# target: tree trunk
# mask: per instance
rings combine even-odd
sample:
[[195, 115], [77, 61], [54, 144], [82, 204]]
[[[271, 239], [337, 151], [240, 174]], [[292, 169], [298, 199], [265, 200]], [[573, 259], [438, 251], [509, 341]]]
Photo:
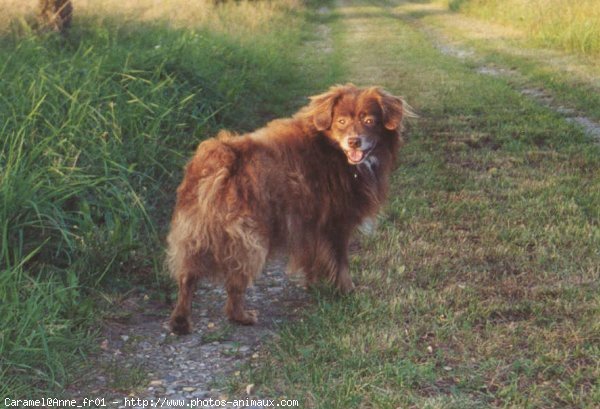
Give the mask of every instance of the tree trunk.
[[41, 24], [45, 27], [64, 34], [70, 28], [73, 12], [72, 0], [39, 0], [40, 18]]

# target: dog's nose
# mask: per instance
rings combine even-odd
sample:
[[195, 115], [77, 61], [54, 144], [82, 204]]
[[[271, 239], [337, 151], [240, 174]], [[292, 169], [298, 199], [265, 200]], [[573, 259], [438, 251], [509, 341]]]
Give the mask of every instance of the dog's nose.
[[348, 146], [353, 149], [360, 148], [361, 144], [361, 138], [357, 137], [352, 137], [348, 138]]

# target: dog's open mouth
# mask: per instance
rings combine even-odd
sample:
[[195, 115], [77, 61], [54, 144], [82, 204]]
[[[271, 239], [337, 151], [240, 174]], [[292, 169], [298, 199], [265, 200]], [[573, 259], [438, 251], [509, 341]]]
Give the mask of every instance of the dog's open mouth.
[[366, 150], [356, 149], [352, 149], [353, 148], [344, 151], [347, 157], [349, 163], [355, 165], [359, 164], [364, 161], [367, 156], [368, 156], [372, 149]]

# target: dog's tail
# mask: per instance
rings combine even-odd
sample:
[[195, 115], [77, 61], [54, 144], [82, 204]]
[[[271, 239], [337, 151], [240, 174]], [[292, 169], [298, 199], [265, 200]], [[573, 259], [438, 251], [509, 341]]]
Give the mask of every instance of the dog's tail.
[[199, 254], [210, 249], [214, 244], [218, 232], [221, 231], [225, 210], [220, 204], [226, 203], [228, 182], [235, 169], [238, 158], [237, 154], [223, 139], [228, 136], [220, 133], [219, 138], [212, 138], [201, 143], [194, 156], [187, 165], [183, 180], [177, 191], [177, 200], [167, 241], [168, 245], [167, 260], [168, 268], [173, 276], [178, 275], [182, 268], [180, 264], [194, 254]]

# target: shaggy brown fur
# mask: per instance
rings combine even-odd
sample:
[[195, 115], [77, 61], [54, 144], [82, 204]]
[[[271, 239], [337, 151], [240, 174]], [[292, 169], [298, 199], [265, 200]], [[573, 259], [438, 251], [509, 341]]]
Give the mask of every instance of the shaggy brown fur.
[[63, 33], [70, 28], [73, 12], [73, 8], [71, 0], [39, 0], [40, 19], [44, 27], [47, 27], [53, 30]]
[[350, 84], [331, 88], [328, 92], [311, 98], [311, 103], [291, 118], [275, 120], [255, 132], [240, 136], [222, 132], [216, 137], [202, 142], [185, 170], [185, 176], [177, 192], [177, 201], [168, 238], [168, 262], [172, 275], [179, 285], [178, 301], [171, 317], [171, 329], [178, 334], [190, 333], [190, 316], [192, 295], [198, 278], [211, 278], [224, 281], [228, 297], [225, 308], [228, 318], [242, 324], [255, 324], [257, 317], [256, 312], [244, 309], [244, 292], [261, 271], [268, 255], [277, 247], [284, 247], [289, 255], [289, 270], [303, 272], [309, 285], [323, 278], [335, 284], [341, 292], [349, 292], [354, 288], [348, 269], [348, 245], [352, 231], [364, 221], [375, 216], [387, 193], [388, 181], [401, 141], [401, 121], [406, 108], [402, 100], [376, 88], [359, 88]]

